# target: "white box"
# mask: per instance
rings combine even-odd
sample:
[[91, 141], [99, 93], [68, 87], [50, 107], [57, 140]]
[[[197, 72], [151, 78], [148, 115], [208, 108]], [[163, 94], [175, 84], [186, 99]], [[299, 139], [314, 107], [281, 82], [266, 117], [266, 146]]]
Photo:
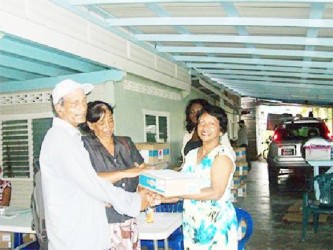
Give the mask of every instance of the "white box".
[[311, 145], [304, 147], [305, 149], [305, 160], [330, 160], [331, 158], [331, 148], [330, 146], [322, 145]]
[[168, 169], [162, 170], [150, 170], [140, 174], [139, 179], [139, 185], [150, 190], [160, 194], [167, 197], [185, 195], [191, 194], [200, 193], [201, 185], [201, 179], [191, 174], [187, 174], [172, 170]]

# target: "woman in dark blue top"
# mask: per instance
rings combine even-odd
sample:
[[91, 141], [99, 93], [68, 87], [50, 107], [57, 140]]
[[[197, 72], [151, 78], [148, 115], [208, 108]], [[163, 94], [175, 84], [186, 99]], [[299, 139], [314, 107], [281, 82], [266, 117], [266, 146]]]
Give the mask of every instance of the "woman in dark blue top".
[[[138, 176], [141, 171], [145, 170], [144, 160], [132, 141], [129, 137], [115, 136], [114, 129], [113, 108], [107, 103], [100, 101], [88, 102], [87, 121], [83, 128], [88, 133], [83, 138], [84, 146], [89, 152], [92, 164], [99, 176], [105, 177], [111, 181], [114, 185], [120, 187], [129, 192], [135, 192], [138, 184]], [[111, 232], [111, 249], [140, 249], [136, 219], [126, 215], [118, 214], [111, 206], [107, 206], [106, 211]]]

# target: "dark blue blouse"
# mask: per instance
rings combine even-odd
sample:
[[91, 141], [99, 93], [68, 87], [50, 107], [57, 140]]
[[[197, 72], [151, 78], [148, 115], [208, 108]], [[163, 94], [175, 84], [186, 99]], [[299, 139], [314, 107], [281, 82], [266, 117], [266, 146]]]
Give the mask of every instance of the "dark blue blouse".
[[[114, 143], [115, 149], [114, 156], [110, 154], [107, 150], [101, 143], [97, 137], [93, 135], [82, 136], [82, 138], [85, 147], [89, 153], [92, 164], [96, 172], [110, 172], [118, 170], [123, 170], [128, 169], [133, 167], [135, 162], [139, 165], [143, 163], [144, 160], [135, 146], [130, 137], [114, 136]], [[131, 192], [135, 192], [138, 184], [138, 178], [125, 178], [113, 184], [115, 186], [120, 187], [127, 191]], [[109, 223], [120, 223], [131, 218], [130, 216], [120, 214], [115, 211], [113, 207], [109, 207], [111, 208], [106, 208], [106, 211]]]

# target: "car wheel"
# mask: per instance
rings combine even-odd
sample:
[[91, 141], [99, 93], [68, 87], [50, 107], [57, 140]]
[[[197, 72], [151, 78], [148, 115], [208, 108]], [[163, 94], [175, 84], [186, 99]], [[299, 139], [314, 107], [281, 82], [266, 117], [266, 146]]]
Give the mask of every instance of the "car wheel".
[[272, 184], [277, 184], [278, 182], [278, 177], [280, 170], [279, 168], [270, 166], [269, 164], [268, 167], [268, 171], [269, 183]]

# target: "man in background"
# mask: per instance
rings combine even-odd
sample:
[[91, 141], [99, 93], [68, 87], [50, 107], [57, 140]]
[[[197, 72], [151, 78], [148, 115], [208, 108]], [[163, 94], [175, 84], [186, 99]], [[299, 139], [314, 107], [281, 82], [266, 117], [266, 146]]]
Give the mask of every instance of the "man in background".
[[244, 147], [246, 150], [246, 160], [248, 164], [249, 170], [251, 169], [251, 164], [248, 151], [248, 141], [247, 132], [247, 128], [243, 119], [238, 122], [239, 126], [238, 134], [237, 145], [240, 147]]

